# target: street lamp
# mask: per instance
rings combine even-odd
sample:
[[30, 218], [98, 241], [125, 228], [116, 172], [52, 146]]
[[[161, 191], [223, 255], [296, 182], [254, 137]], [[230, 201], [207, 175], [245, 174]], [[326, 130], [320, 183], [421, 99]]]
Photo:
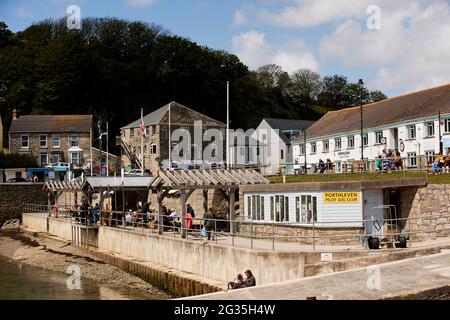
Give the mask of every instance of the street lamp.
[[363, 95], [364, 83], [362, 79], [361, 80], [360, 78], [358, 83], [360, 87], [360, 127], [361, 133], [360, 131], [361, 137], [361, 160], [364, 160], [364, 152], [363, 133]]

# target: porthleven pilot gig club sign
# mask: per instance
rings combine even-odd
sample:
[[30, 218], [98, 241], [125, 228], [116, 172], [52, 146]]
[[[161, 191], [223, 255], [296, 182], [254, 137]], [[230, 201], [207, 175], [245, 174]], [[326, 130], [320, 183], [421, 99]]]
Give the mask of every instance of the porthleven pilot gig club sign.
[[324, 203], [332, 204], [333, 203], [359, 203], [360, 193], [361, 192], [325, 192], [324, 195]]

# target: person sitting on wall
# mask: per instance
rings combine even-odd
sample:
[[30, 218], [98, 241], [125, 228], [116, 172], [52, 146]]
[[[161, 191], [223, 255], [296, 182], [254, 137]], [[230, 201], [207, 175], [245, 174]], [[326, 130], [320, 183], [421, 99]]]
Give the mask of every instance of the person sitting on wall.
[[319, 173], [323, 174], [324, 173], [326, 168], [325, 163], [322, 159], [319, 159], [319, 162], [318, 167]]
[[394, 162], [393, 164], [396, 170], [403, 170], [403, 165], [401, 157], [401, 154], [398, 149], [396, 149], [394, 155]]
[[234, 280], [234, 281], [228, 283], [228, 289], [233, 289], [231, 290], [243, 288], [245, 287], [245, 283], [243, 277], [241, 273], [239, 273]]
[[376, 170], [381, 172], [382, 170], [383, 163], [382, 158], [381, 154], [380, 156], [379, 154], [376, 160], [375, 159], [375, 164]]
[[433, 173], [435, 174], [439, 174], [443, 171], [442, 170], [444, 162], [444, 160], [442, 156], [437, 156], [433, 164], [432, 165]]
[[245, 283], [245, 287], [249, 287], [256, 286], [256, 280], [251, 271], [252, 270], [245, 270], [246, 278], [244, 282]]

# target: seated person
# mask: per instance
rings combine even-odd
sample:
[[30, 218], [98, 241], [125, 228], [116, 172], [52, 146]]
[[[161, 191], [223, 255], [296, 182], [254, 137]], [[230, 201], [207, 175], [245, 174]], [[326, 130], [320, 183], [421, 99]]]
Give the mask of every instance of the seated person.
[[168, 217], [170, 219], [168, 220], [174, 222], [172, 221], [176, 220], [177, 216], [177, 213], [175, 209], [171, 209], [171, 212]]
[[382, 171], [382, 166], [383, 164], [382, 157], [380, 154], [377, 159], [375, 161], [375, 166], [377, 171]]
[[246, 287], [249, 287], [256, 286], [256, 282], [255, 278], [250, 270], [245, 270], [246, 278], [244, 282]]
[[244, 280], [242, 274], [239, 273], [236, 277], [234, 281], [228, 283], [228, 289], [237, 289], [244, 288], [245, 286]]
[[437, 157], [435, 161], [434, 161], [432, 165], [433, 173], [438, 174], [436, 173], [441, 173], [443, 165], [443, 163], [440, 158], [443, 158], [441, 157]]

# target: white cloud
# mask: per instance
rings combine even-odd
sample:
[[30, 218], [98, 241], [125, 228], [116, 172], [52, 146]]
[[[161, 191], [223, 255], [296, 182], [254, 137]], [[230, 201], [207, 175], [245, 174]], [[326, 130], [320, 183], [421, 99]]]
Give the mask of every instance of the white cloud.
[[[260, 1], [259, 6], [252, 15], [247, 14], [247, 23], [264, 24], [282, 28], [315, 28], [321, 33], [328, 32], [313, 42], [319, 54], [321, 65], [326, 64], [327, 61], [340, 62], [347, 68], [349, 74], [357, 70], [369, 70], [373, 77], [367, 80], [369, 86], [392, 92], [401, 92], [414, 90], [450, 82], [450, 2], [446, 0], [338, 0], [290, 0], [280, 9], [276, 10]], [[381, 11], [381, 30], [368, 30], [367, 21], [371, 14], [366, 11], [370, 5], [377, 5]], [[296, 61], [286, 53], [275, 54], [272, 49], [271, 59], [278, 58], [287, 61]], [[315, 59], [308, 61], [308, 54], [303, 51], [304, 62], [299, 58], [296, 63], [314, 64]], [[299, 54], [294, 51], [288, 51], [298, 58]]]
[[125, 4], [134, 7], [141, 7], [148, 6], [153, 4], [158, 0], [124, 0]]
[[246, 16], [244, 12], [240, 10], [236, 10], [234, 14], [234, 20], [233, 24], [237, 26], [239, 26], [245, 23], [246, 19]]
[[266, 33], [251, 30], [240, 34], [232, 39], [233, 52], [246, 64], [252, 69], [257, 69], [259, 66], [267, 64], [276, 64], [282, 67], [286, 71], [290, 73], [302, 68], [307, 68], [316, 71], [319, 69], [319, 65], [314, 56], [302, 40], [290, 41], [286, 41], [272, 45], [266, 40]]
[[344, 65], [351, 67], [368, 67], [374, 69], [376, 75], [371, 84], [383, 90], [411, 91], [450, 82], [450, 43], [449, 39], [450, 31], [450, 5], [445, 1], [425, 1], [400, 1], [394, 5], [382, 1], [380, 5], [382, 22], [380, 30], [368, 30], [364, 24], [352, 17], [345, 20], [332, 34], [325, 37], [320, 41], [319, 50], [322, 59], [340, 59]]

